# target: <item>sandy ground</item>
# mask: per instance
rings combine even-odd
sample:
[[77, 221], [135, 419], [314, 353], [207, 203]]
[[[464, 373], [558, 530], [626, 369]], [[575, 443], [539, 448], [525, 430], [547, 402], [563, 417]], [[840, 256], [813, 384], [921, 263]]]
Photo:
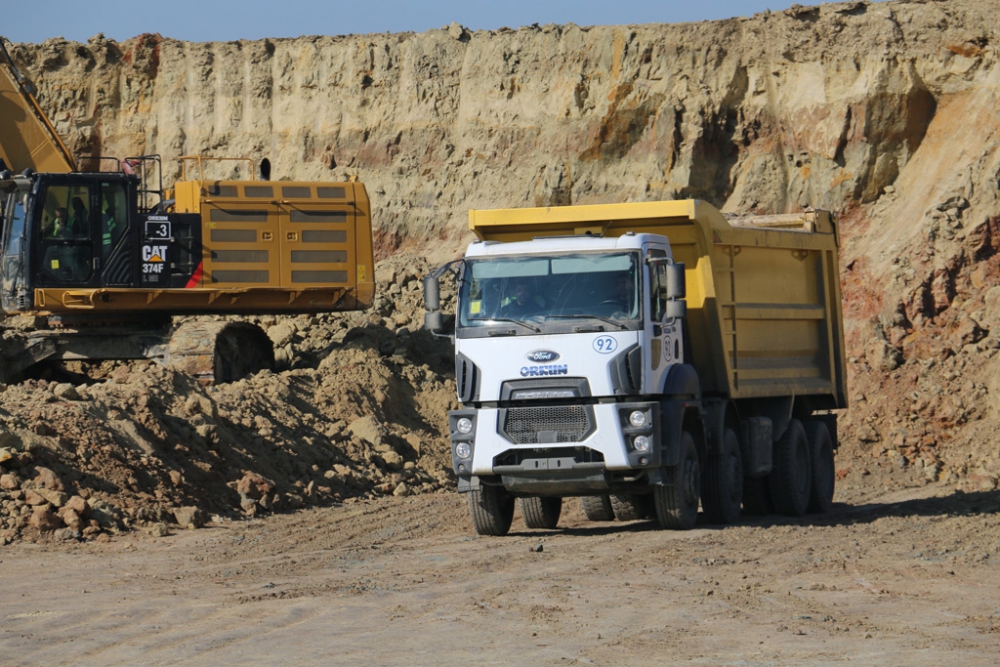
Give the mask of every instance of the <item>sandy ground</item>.
[[796, 520], [768, 517], [725, 528], [706, 526], [687, 532], [660, 531], [649, 522], [588, 523], [575, 500], [568, 500], [557, 531], [526, 531], [518, 514], [512, 534], [504, 538], [475, 537], [462, 497], [453, 492], [367, 501], [242, 522], [223, 522], [161, 538], [134, 533], [99, 542], [43, 545], [19, 542], [0, 549], [0, 662], [6, 665], [121, 665], [368, 664], [449, 665], [458, 663], [532, 665], [704, 664], [709, 665], [997, 665], [1000, 657], [1000, 492], [960, 493], [947, 486], [931, 485], [881, 495], [870, 502], [838, 503], [830, 515]]

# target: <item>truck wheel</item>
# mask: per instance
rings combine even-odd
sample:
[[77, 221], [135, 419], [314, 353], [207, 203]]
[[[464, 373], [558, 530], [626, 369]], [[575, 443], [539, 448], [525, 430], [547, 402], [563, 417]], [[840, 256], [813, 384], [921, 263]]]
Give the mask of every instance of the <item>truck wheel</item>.
[[519, 499], [522, 514], [527, 527], [531, 529], [552, 529], [556, 527], [561, 513], [562, 497], [530, 497]]
[[584, 496], [580, 498], [582, 508], [588, 520], [593, 521], [613, 521], [615, 517], [610, 496], [605, 495], [599, 496]]
[[692, 528], [696, 523], [700, 495], [701, 475], [697, 451], [693, 436], [684, 430], [681, 441], [682, 457], [678, 465], [667, 469], [668, 486], [654, 486], [653, 492], [656, 514], [660, 525], [665, 528], [684, 530]]
[[632, 494], [615, 494], [610, 496], [610, 501], [613, 511], [614, 516], [620, 521], [634, 521], [643, 518], [643, 514], [640, 497]]
[[743, 513], [750, 516], [764, 516], [774, 512], [774, 507], [770, 497], [768, 476], [762, 477], [744, 477], [743, 484]]
[[722, 453], [718, 455], [711, 455], [706, 458], [703, 480], [702, 507], [708, 521], [714, 524], [731, 524], [736, 522], [740, 513], [740, 508], [743, 498], [743, 473], [739, 439], [734, 430], [727, 428], [723, 436]]
[[831, 435], [826, 424], [819, 420], [811, 420], [805, 422], [804, 426], [811, 451], [811, 487], [810, 498], [807, 512], [812, 513], [826, 513], [831, 509], [835, 483], [835, 466]]
[[773, 469], [769, 476], [770, 494], [777, 512], [788, 516], [797, 517], [805, 514], [810, 498], [812, 468], [810, 461], [810, 448], [802, 422], [796, 419], [792, 419], [781, 438], [774, 444], [773, 459]]
[[476, 532], [480, 535], [503, 536], [508, 533], [512, 522], [514, 510], [514, 498], [507, 493], [503, 488], [487, 486], [482, 486], [467, 493], [470, 513]]

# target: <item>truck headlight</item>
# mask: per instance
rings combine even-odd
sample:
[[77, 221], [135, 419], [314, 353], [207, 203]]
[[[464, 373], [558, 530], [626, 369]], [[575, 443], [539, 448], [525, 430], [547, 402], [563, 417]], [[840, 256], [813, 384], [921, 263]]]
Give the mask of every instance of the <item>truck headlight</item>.
[[638, 428], [643, 427], [647, 421], [645, 412], [638, 410], [632, 412], [629, 416], [629, 421], [632, 426]]
[[458, 432], [464, 435], [468, 434], [472, 431], [473, 427], [472, 421], [469, 418], [463, 417], [458, 419], [456, 423], [456, 428]]
[[636, 451], [641, 452], [649, 452], [651, 444], [649, 437], [644, 435], [638, 435], [633, 441], [633, 445]]
[[467, 443], [462, 442], [455, 445], [455, 449], [456, 457], [464, 459], [468, 458], [471, 454], [471, 446]]

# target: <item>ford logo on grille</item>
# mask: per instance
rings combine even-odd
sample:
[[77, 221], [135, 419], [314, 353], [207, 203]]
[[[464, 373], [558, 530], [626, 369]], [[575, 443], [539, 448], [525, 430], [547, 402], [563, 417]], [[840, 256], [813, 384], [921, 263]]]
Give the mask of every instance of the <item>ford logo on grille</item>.
[[534, 351], [527, 355], [527, 360], [538, 363], [552, 362], [557, 360], [561, 357], [559, 354], [553, 351], [544, 350]]

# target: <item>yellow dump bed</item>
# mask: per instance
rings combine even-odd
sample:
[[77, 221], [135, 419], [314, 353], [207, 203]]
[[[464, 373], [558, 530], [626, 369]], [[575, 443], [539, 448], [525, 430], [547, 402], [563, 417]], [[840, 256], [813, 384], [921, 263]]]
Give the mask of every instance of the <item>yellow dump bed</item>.
[[530, 240], [537, 237], [588, 234], [618, 237], [628, 231], [668, 236], [675, 261], [686, 263], [689, 361], [698, 369], [704, 392], [725, 394], [737, 400], [781, 396], [814, 396], [814, 410], [847, 407], [843, 325], [838, 268], [838, 236], [833, 218], [825, 211], [773, 216], [727, 217], [711, 205], [697, 200], [523, 209], [470, 211], [470, 227], [480, 239], [505, 242]]

